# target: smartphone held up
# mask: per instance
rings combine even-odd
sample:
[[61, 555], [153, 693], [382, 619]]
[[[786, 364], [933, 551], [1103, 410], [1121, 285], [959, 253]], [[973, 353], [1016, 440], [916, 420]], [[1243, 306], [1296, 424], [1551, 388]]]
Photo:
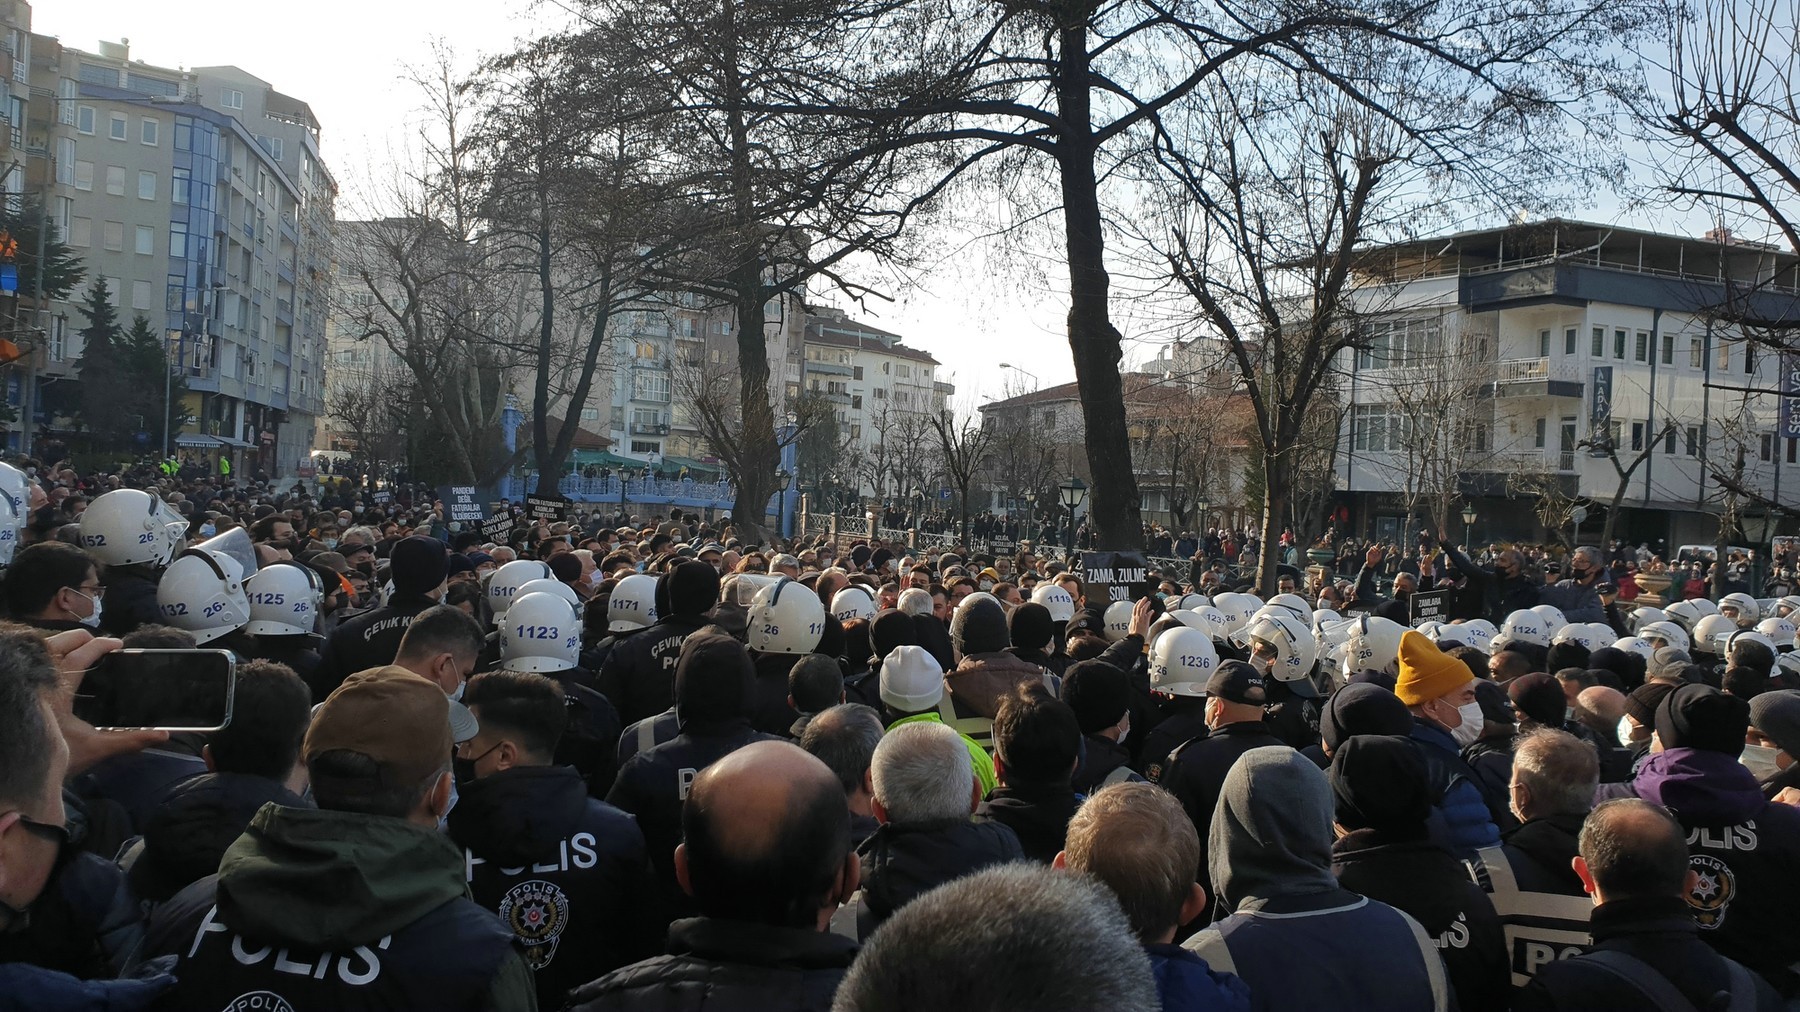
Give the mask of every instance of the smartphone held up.
[[73, 715], [100, 729], [149, 729], [173, 731], [217, 731], [230, 723], [234, 698], [235, 660], [230, 651], [205, 649], [123, 649], [105, 655], [84, 676], [74, 695]]

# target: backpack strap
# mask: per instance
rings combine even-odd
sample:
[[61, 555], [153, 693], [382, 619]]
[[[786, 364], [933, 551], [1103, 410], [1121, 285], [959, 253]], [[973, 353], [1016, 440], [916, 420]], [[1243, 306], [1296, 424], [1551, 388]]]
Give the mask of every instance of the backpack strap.
[[656, 746], [655, 735], [655, 721], [653, 717], [645, 719], [639, 723], [636, 736], [638, 753], [645, 752]]
[[1175, 748], [1161, 762], [1151, 762], [1145, 767], [1143, 775], [1150, 784], [1158, 784], [1168, 771], [1172, 770], [1177, 763], [1180, 755], [1184, 750], [1195, 742], [1203, 739], [1207, 736], [1203, 734], [1187, 740]]
[[[1648, 964], [1628, 954], [1614, 950], [1595, 950], [1579, 958], [1583, 962], [1599, 968], [1631, 986], [1649, 1000], [1651, 1007], [1659, 1012], [1698, 1012], [1696, 1006], [1671, 983], [1664, 975]], [[1750, 1001], [1754, 1004], [1755, 997], [1753, 985], [1750, 991]]]

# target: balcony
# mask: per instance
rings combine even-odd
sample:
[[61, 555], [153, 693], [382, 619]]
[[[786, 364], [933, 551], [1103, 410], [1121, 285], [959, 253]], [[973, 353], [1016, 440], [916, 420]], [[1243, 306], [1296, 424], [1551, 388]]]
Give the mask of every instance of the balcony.
[[289, 300], [277, 298], [275, 306], [276, 322], [290, 326], [293, 324], [293, 303]]
[[631, 435], [638, 436], [665, 436], [669, 434], [670, 426], [666, 423], [633, 422], [629, 429]]
[[852, 366], [826, 362], [812, 361], [807, 361], [804, 366], [805, 372], [810, 373], [844, 376], [852, 376], [854, 370]]
[[1494, 397], [1540, 397], [1581, 399], [1584, 386], [1575, 365], [1550, 358], [1538, 357], [1502, 360], [1495, 364], [1495, 380], [1484, 392]]

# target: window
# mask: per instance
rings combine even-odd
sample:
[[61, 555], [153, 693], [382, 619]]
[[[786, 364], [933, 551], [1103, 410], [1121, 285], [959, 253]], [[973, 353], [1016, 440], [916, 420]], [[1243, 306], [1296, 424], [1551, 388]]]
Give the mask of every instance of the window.
[[1544, 448], [1546, 444], [1547, 424], [1547, 419], [1540, 417], [1535, 420], [1534, 437], [1534, 447], [1540, 449]]
[[1743, 372], [1747, 375], [1754, 375], [1756, 368], [1756, 351], [1754, 345], [1746, 341], [1744, 344], [1744, 355]]
[[910, 378], [912, 374], [912, 366], [903, 364], [897, 366], [896, 375], [901, 378]]
[[67, 357], [68, 318], [62, 316], [51, 317], [49, 340], [49, 355], [52, 360], [60, 361]]
[[1718, 346], [1716, 365], [1717, 369], [1722, 372], [1728, 371], [1730, 367], [1731, 347], [1728, 343], [1721, 341]]
[[851, 399], [852, 403], [851, 405], [853, 409], [860, 410], [862, 407], [862, 401], [863, 399], [861, 395], [853, 395]]
[[76, 216], [71, 219], [68, 235], [68, 243], [71, 247], [84, 248], [91, 246], [91, 236], [92, 218]]
[[1538, 357], [1543, 358], [1549, 357], [1550, 353], [1552, 332], [1548, 329], [1541, 329], [1538, 333]]
[[123, 248], [123, 223], [116, 221], [104, 221], [103, 226], [103, 248], [108, 251], [115, 252], [121, 252]]
[[851, 438], [854, 440], [860, 440], [862, 433], [862, 425], [853, 423], [851, 426]]
[[121, 279], [112, 277], [102, 277], [98, 279], [105, 285], [109, 303], [116, 309], [121, 308], [121, 298], [123, 286]]
[[140, 122], [140, 142], [145, 145], [156, 147], [159, 143], [159, 132], [160, 124], [158, 120], [151, 118], [142, 118]]
[[1442, 350], [1442, 322], [1440, 316], [1383, 320], [1371, 324], [1365, 337], [1365, 346], [1357, 350], [1356, 363], [1358, 368], [1376, 369], [1424, 365], [1434, 360]]
[[157, 177], [154, 171], [140, 171], [138, 175], [138, 197], [143, 200], [154, 200], [157, 192]]
[[1631, 441], [1630, 448], [1634, 453], [1643, 450], [1646, 423], [1641, 421], [1633, 421], [1631, 425]]
[[1565, 329], [1564, 340], [1564, 354], [1568, 356], [1574, 356], [1577, 350], [1578, 332], [1577, 328], [1571, 327]]
[[638, 454], [659, 454], [661, 451], [661, 444], [656, 442], [638, 441], [631, 441], [631, 452]]
[[1043, 425], [1053, 429], [1056, 425], [1056, 414], [1055, 410], [1048, 410], [1043, 413]]
[[221, 95], [221, 104], [223, 108], [234, 110], [242, 110], [244, 101], [244, 96], [242, 90], [224, 89]]
[[94, 163], [90, 161], [74, 161], [73, 184], [77, 190], [91, 192], [94, 185]]
[[669, 377], [663, 373], [640, 372], [635, 373], [633, 379], [633, 400], [669, 402], [670, 398], [669, 385]]
[[1626, 349], [1628, 334], [1626, 330], [1616, 328], [1614, 332], [1613, 357], [1617, 360], [1623, 361], [1626, 356]]
[[1701, 337], [1690, 338], [1690, 346], [1689, 367], [1695, 369], [1702, 369], [1704, 364], [1704, 343]]
[[1700, 440], [1700, 430], [1698, 426], [1691, 425], [1686, 428], [1685, 435], [1685, 456], [1694, 457], [1699, 456]]
[[120, 166], [106, 166], [105, 187], [107, 195], [123, 196], [125, 192], [125, 169]]
[[1661, 341], [1661, 363], [1664, 365], [1672, 365], [1674, 354], [1674, 340], [1673, 335], [1663, 334]]
[[84, 135], [94, 135], [96, 127], [96, 109], [91, 106], [79, 106], [76, 113], [76, 124], [78, 132]]
[[855, 366], [853, 369], [853, 379], [857, 381], [862, 381], [864, 378], [864, 366]]
[[150, 281], [134, 280], [132, 284], [132, 310], [149, 310], [153, 308], [152, 300], [153, 296]]
[[1764, 433], [1759, 435], [1759, 459], [1763, 462], [1771, 462], [1774, 455], [1774, 435], [1770, 433]]
[[1404, 416], [1391, 410], [1387, 405], [1356, 405], [1352, 418], [1352, 445], [1355, 450], [1377, 453], [1395, 451], [1402, 448], [1408, 427]]
[[583, 422], [594, 422], [598, 421], [600, 411], [596, 408], [583, 408], [580, 412], [580, 420]]
[[1664, 442], [1664, 451], [1665, 455], [1674, 455], [1676, 446], [1676, 432], [1672, 427], [1667, 430]]
[[110, 113], [109, 135], [112, 140], [123, 141], [128, 138], [128, 117], [121, 113]]
[[1638, 331], [1635, 338], [1634, 349], [1634, 362], [1649, 362], [1650, 336], [1647, 331]]
[[172, 186], [171, 197], [173, 204], [189, 204], [189, 194], [191, 179], [190, 170], [183, 168], [173, 168], [172, 173]]
[[153, 255], [155, 234], [154, 229], [149, 226], [136, 226], [134, 252], [140, 255]]
[[653, 361], [656, 357], [656, 347], [653, 342], [645, 341], [640, 341], [636, 343], [635, 354], [635, 358], [640, 361]]
[[177, 258], [185, 259], [187, 255], [188, 237], [187, 226], [185, 222], [172, 222], [170, 227], [169, 248], [169, 256]]
[[1605, 330], [1601, 327], [1593, 327], [1592, 332], [1591, 357], [1600, 358], [1604, 356], [1605, 338]]
[[1791, 464], [1800, 462], [1797, 458], [1797, 448], [1800, 448], [1800, 439], [1791, 437], [1786, 440], [1786, 451], [1785, 455], [1786, 461]]

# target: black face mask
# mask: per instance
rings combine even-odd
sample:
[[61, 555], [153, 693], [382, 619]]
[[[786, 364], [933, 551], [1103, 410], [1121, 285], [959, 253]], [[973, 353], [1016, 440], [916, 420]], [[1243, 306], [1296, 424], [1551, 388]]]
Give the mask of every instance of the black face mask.
[[497, 743], [479, 755], [466, 758], [459, 756], [452, 756], [452, 770], [455, 781], [459, 787], [475, 782], [478, 778], [475, 769], [477, 762], [498, 748], [500, 743]]

